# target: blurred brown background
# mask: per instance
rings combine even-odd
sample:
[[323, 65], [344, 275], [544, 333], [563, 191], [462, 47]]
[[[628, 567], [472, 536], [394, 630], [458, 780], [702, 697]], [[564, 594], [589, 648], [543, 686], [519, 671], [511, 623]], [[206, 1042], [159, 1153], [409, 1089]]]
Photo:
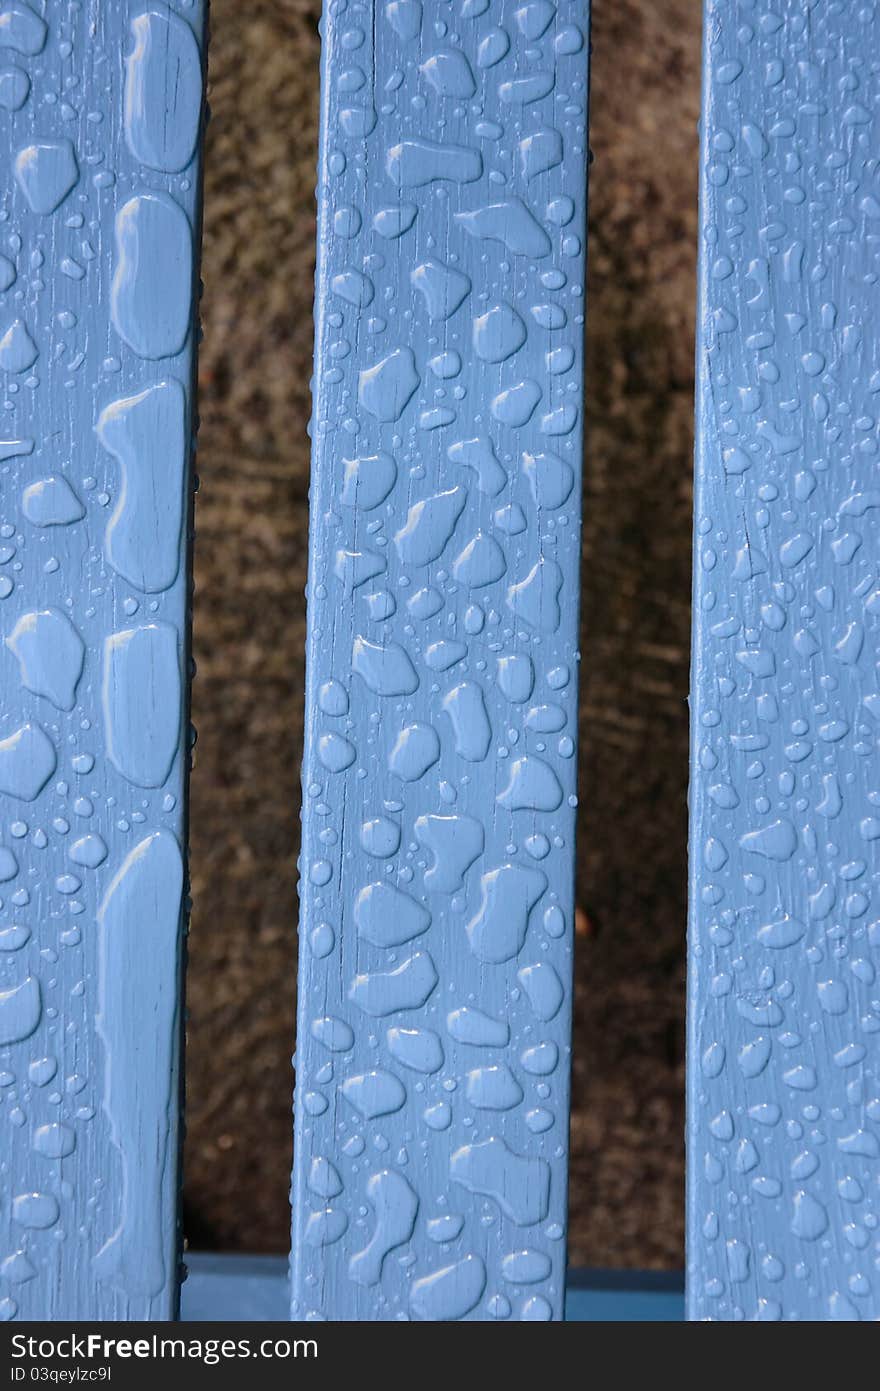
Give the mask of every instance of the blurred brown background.
[[[571, 1260], [580, 1265], [679, 1267], [683, 1262], [683, 1064], [687, 714], [694, 297], [700, 0], [594, 0], [592, 82], [587, 444], [586, 449], [578, 944], [571, 1171]], [[205, 232], [199, 500], [197, 518], [194, 718], [200, 733], [192, 792], [193, 919], [190, 946], [185, 1195], [187, 1236], [193, 1248], [281, 1252], [287, 1250], [292, 1026], [295, 995], [296, 870], [306, 563], [318, 62], [317, 0], [212, 0]]]

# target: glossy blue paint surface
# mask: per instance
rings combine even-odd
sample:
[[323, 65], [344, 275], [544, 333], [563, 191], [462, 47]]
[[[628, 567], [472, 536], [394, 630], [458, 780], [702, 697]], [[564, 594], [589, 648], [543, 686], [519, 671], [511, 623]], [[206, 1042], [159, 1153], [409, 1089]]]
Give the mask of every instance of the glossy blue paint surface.
[[180, 988], [184, 921], [189, 635], [189, 547], [199, 200], [198, 152], [202, 119], [203, 4], [105, 0], [97, 6], [3, 3], [0, 7], [0, 135], [10, 169], [0, 208], [0, 384], [2, 390], [0, 552], [0, 1062], [1, 1086], [0, 1317], [30, 1319], [169, 1319], [177, 1309]]
[[[265, 1256], [259, 1257], [186, 1253], [187, 1277], [181, 1292], [181, 1319], [190, 1322], [283, 1321], [289, 1317], [289, 1288], [287, 1263], [283, 1257]], [[566, 1282], [565, 1322], [653, 1322], [682, 1321], [684, 1314], [683, 1277], [679, 1272], [596, 1271], [570, 1271]]]
[[880, 187], [877, 164], [880, 12], [857, 1], [763, 5], [713, 1], [706, 6], [702, 164], [692, 727], [688, 1261], [691, 1319], [876, 1320], [880, 1314], [877, 1223], [880, 1150], [880, 1004], [878, 1000], [878, 760], [878, 459]]
[[293, 1317], [348, 1319], [551, 1319], [563, 1315], [577, 709], [577, 647], [587, 131], [588, 7], [584, 0], [467, 0], [455, 6], [393, 0], [375, 4], [329, 3], [324, 14], [304, 790], [292, 1270]]

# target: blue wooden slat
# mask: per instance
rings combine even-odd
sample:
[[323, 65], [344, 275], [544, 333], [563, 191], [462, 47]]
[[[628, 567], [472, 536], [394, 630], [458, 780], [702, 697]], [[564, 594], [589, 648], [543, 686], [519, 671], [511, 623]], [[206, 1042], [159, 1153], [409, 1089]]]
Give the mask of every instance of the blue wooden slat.
[[876, 1319], [880, 1314], [880, 1278], [876, 1265], [880, 1142], [878, 857], [880, 782], [877, 775], [878, 460], [880, 181], [878, 177], [880, 10], [857, 0], [781, 0], [772, 6], [713, 1], [706, 9], [702, 169], [699, 377], [694, 613], [690, 962], [689, 1183], [689, 1309], [692, 1319]]
[[[186, 1253], [187, 1277], [181, 1292], [181, 1319], [188, 1322], [282, 1321], [289, 1313], [289, 1289], [287, 1263], [283, 1257]], [[644, 1272], [615, 1270], [573, 1271], [568, 1274], [565, 1304], [565, 1322], [653, 1322], [682, 1321], [684, 1305], [683, 1278], [681, 1272]]]
[[294, 1318], [561, 1318], [564, 1286], [577, 705], [577, 640], [587, 119], [586, 0], [460, 0], [454, 5], [392, 0], [374, 5], [330, 3], [324, 13], [312, 491], [292, 1261]]
[[202, 3], [124, 4], [109, 0], [101, 5], [0, 4], [0, 129], [8, 170], [0, 211], [0, 378], [3, 394], [0, 607], [0, 1062], [3, 1108], [0, 1148], [0, 1317], [35, 1319], [171, 1318], [177, 1307], [179, 1054], [188, 714], [190, 469], [202, 102]]

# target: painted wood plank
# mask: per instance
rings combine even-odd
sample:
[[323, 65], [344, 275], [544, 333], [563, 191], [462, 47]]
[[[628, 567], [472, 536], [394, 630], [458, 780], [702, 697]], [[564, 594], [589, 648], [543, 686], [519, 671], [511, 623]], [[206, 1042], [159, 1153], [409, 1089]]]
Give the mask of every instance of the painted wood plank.
[[4, 1132], [0, 1148], [0, 1316], [9, 1319], [169, 1319], [177, 1309], [180, 998], [184, 914], [189, 662], [189, 553], [203, 78], [202, 0], [175, 3], [32, 4], [0, 3], [0, 127], [9, 172], [0, 209], [0, 373], [3, 395], [0, 644], [0, 1064]]
[[[181, 1320], [189, 1322], [283, 1321], [289, 1316], [289, 1288], [287, 1262], [284, 1257], [186, 1252], [187, 1277], [181, 1292]], [[683, 1321], [684, 1312], [684, 1273], [677, 1272], [569, 1269], [566, 1285], [565, 1322], [652, 1322]]]
[[293, 1316], [345, 1319], [561, 1318], [564, 1290], [577, 710], [577, 647], [589, 10], [584, 0], [465, 0], [452, 6], [396, 0], [375, 5], [332, 3], [324, 9], [314, 403], [293, 1218]]
[[702, 171], [694, 610], [691, 835], [688, 1310], [692, 1319], [876, 1319], [880, 1314], [880, 1280], [876, 1265], [880, 1142], [878, 857], [880, 783], [877, 776], [878, 457], [880, 184], [877, 161], [880, 19], [876, 5], [782, 1], [772, 6], [710, 1], [706, 7]]

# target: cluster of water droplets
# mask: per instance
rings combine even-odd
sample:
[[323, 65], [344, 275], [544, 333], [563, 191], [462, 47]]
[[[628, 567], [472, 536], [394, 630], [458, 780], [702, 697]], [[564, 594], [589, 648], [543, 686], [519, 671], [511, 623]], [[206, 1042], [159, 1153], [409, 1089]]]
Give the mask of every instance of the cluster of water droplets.
[[198, 212], [197, 156], [202, 106], [201, 6], [190, 0], [147, 8], [75, 3], [45, 7], [16, 2], [0, 4], [0, 130], [13, 162], [0, 207], [0, 662], [4, 695], [0, 717], [0, 1169], [0, 1316], [35, 1318], [171, 1317], [176, 1303], [179, 988], [184, 881], [181, 847], [187, 754], [188, 576], [194, 296], [193, 230]]
[[577, 655], [587, 90], [586, 3], [498, 0], [331, 2], [325, 10], [324, 146], [319, 178], [319, 247], [307, 709], [294, 1189], [293, 1310], [297, 1317], [539, 1319], [561, 1316], [565, 1254]]
[[880, 181], [877, 162], [880, 14], [857, 0], [826, 4], [709, 3], [703, 141], [693, 729], [689, 1152], [689, 1285], [692, 1317], [731, 1319], [876, 1319], [880, 1310], [880, 1029], [878, 875], [880, 828], [878, 629], [880, 565], [876, 517], [880, 414]]

